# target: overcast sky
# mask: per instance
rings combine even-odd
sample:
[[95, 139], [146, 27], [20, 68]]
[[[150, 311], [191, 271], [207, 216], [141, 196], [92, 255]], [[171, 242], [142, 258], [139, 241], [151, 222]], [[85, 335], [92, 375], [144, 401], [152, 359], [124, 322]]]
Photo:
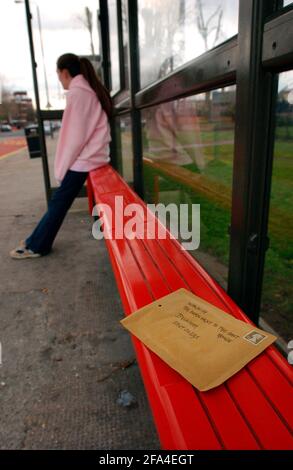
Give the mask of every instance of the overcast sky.
[[[38, 66], [38, 75], [42, 109], [46, 107], [47, 101], [44, 84], [44, 75], [36, 10], [36, 3], [39, 7], [42, 26], [45, 61], [49, 87], [49, 99], [53, 108], [63, 107], [65, 103], [63, 90], [57, 79], [56, 70], [56, 59], [65, 52], [71, 52], [81, 55], [91, 54], [89, 33], [79, 17], [83, 16], [87, 5], [94, 14], [94, 40], [95, 52], [99, 54], [99, 42], [96, 23], [97, 10], [99, 6], [99, 0], [31, 0], [31, 9], [33, 16], [33, 26], [35, 49]], [[1, 0], [0, 31], [0, 77], [4, 77], [2, 82], [13, 90], [27, 90], [30, 96], [34, 99], [30, 55], [24, 4], [16, 4], [14, 0]], [[140, 19], [141, 61], [144, 78], [157, 79], [159, 66], [169, 54], [159, 51], [160, 44], [154, 44], [146, 34], [141, 15]], [[238, 0], [204, 0], [202, 3], [206, 19], [220, 4], [223, 9], [223, 20], [222, 41], [237, 33]], [[204, 51], [202, 39], [196, 29], [196, 13], [187, 6], [195, 4], [195, 0], [186, 0], [187, 16], [185, 30], [185, 43], [184, 50], [180, 54], [180, 59], [189, 60]], [[171, 6], [178, 4], [178, 0], [139, 0], [139, 12], [144, 8], [149, 8], [154, 11], [161, 25]], [[284, 84], [288, 83], [289, 74], [291, 80], [292, 75], [287, 73]], [[118, 71], [116, 63], [112, 70]]]
[[[58, 83], [56, 72], [56, 59], [65, 52], [71, 52], [81, 55], [91, 54], [89, 33], [79, 18], [84, 16], [85, 5], [89, 7], [96, 17], [99, 0], [36, 0], [40, 10], [46, 68], [49, 85], [49, 99], [53, 107], [60, 107], [60, 98], [62, 98], [63, 92]], [[0, 31], [0, 75], [4, 77], [3, 82], [14, 90], [27, 90], [33, 98], [33, 88], [28, 36], [27, 29], [24, 4], [15, 4], [14, 0], [1, 0]], [[35, 49], [38, 66], [38, 75], [42, 106], [46, 107], [47, 99], [44, 90], [44, 79], [43, 64], [40, 46], [40, 38], [38, 26], [35, 1], [31, 1], [31, 9], [33, 16], [33, 26]], [[95, 32], [94, 37], [95, 52], [99, 53], [99, 44], [97, 28], [94, 28]]]

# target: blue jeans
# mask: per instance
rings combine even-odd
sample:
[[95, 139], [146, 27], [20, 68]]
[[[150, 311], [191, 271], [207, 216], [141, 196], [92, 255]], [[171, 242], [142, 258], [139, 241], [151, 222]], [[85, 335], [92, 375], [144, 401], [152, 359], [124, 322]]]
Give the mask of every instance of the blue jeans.
[[50, 253], [54, 240], [62, 224], [67, 212], [81, 189], [87, 177], [88, 172], [81, 172], [70, 170], [68, 170], [61, 184], [54, 193], [48, 205], [48, 209], [30, 236], [25, 241], [26, 247], [39, 254], [46, 255]]

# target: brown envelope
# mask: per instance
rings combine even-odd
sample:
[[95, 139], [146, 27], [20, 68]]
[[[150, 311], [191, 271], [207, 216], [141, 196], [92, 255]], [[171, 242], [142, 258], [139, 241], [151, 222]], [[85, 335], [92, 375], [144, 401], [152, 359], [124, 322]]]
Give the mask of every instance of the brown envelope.
[[241, 369], [250, 361], [276, 340], [276, 337], [262, 330], [235, 318], [198, 297], [186, 289], [182, 288], [161, 298], [136, 311], [121, 321], [122, 325], [138, 338], [170, 366], [178, 372], [200, 391], [205, 391], [218, 386]]

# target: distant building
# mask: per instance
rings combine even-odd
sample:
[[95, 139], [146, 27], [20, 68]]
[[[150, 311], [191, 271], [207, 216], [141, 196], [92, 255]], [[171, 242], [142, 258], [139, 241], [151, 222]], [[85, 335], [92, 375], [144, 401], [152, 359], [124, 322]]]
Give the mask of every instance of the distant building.
[[12, 96], [11, 122], [22, 128], [24, 126], [29, 122], [34, 121], [35, 116], [32, 103], [32, 99], [28, 97], [27, 92], [25, 91], [15, 91]]

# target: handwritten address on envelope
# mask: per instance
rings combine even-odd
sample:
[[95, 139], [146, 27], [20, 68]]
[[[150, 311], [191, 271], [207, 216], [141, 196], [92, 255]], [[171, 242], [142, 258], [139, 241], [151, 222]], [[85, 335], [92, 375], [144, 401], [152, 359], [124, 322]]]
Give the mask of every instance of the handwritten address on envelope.
[[205, 391], [218, 386], [241, 369], [250, 361], [276, 340], [276, 337], [250, 324], [240, 321], [185, 289], [182, 288], [149, 304], [133, 313], [121, 321], [122, 325], [145, 344], [171, 367], [177, 371], [193, 385], [201, 391]]

